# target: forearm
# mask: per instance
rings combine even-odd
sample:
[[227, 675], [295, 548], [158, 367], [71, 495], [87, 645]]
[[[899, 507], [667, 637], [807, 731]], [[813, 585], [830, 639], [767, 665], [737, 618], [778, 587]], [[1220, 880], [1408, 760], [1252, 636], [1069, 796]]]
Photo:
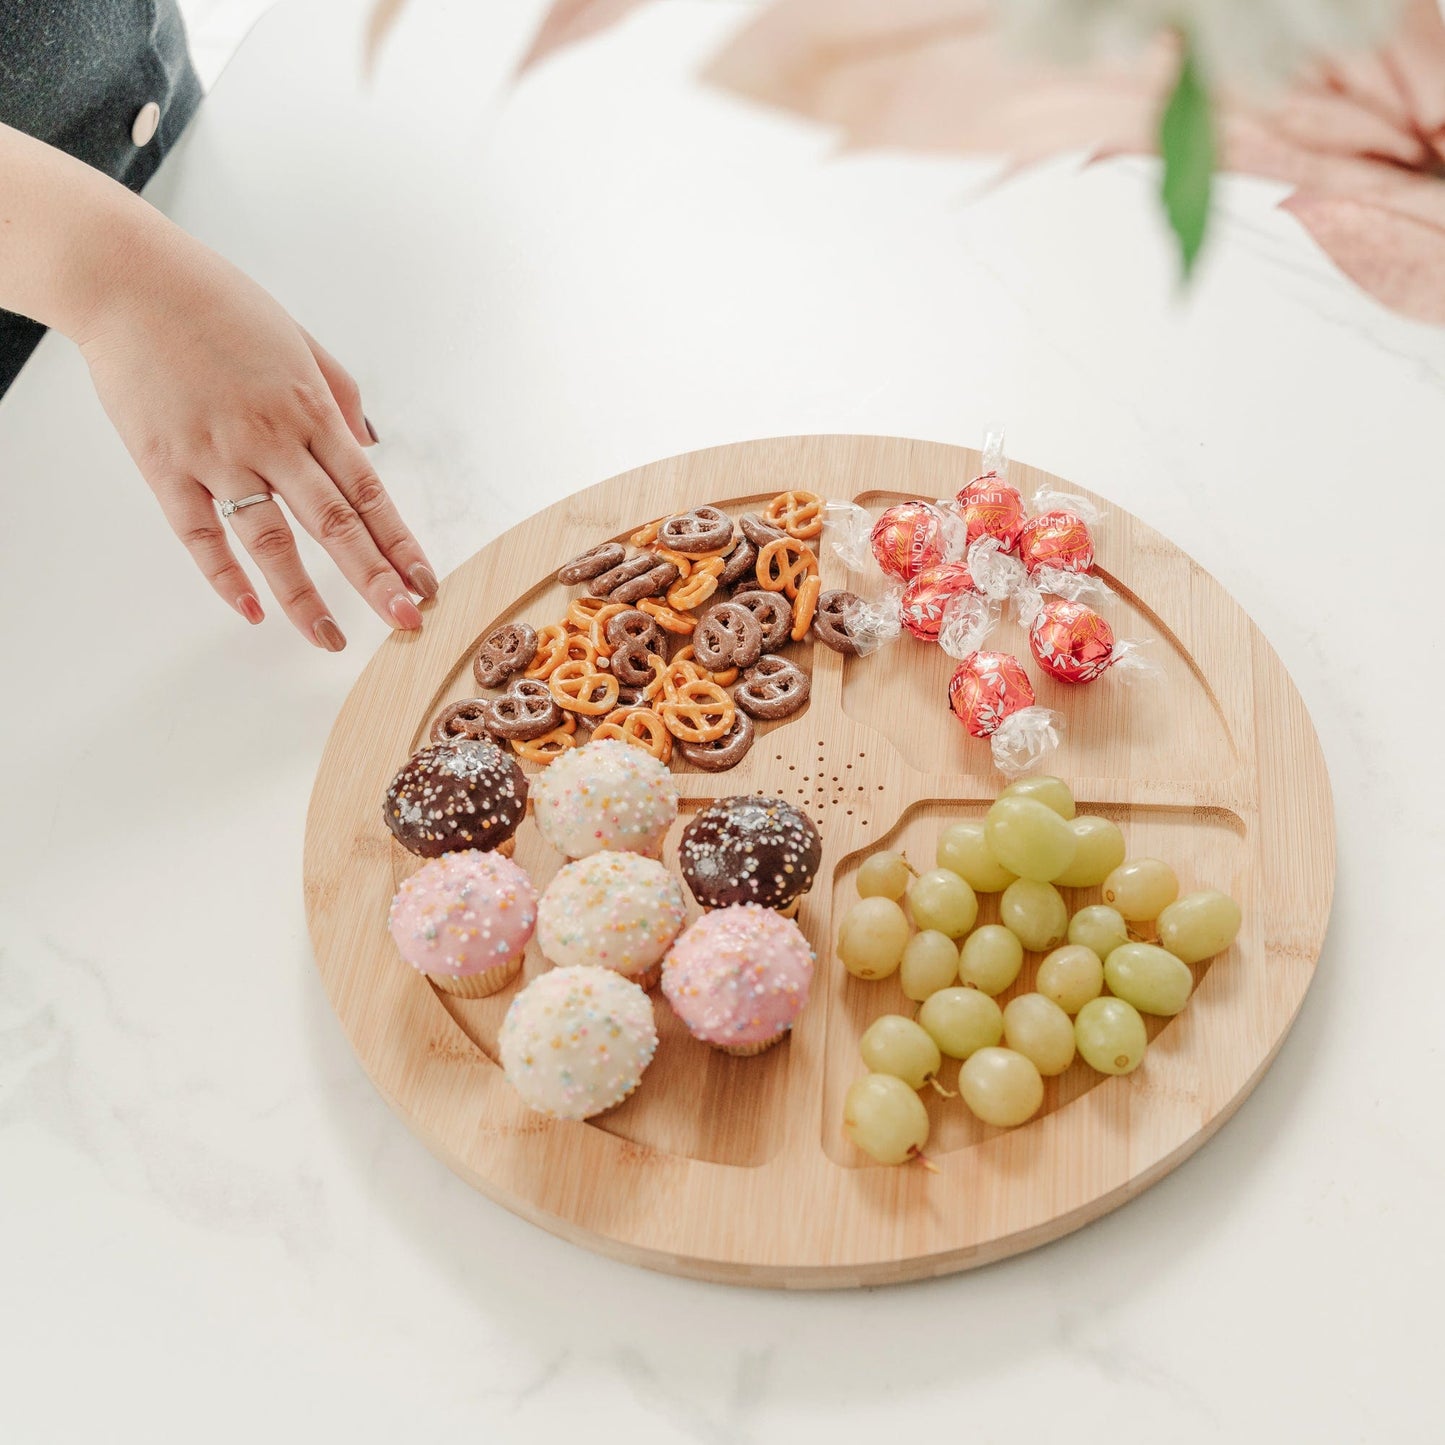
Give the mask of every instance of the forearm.
[[82, 338], [102, 299], [125, 276], [138, 248], [162, 243], [171, 224], [152, 207], [117, 182], [59, 150], [0, 123], [0, 306], [31, 317], [76, 339]]

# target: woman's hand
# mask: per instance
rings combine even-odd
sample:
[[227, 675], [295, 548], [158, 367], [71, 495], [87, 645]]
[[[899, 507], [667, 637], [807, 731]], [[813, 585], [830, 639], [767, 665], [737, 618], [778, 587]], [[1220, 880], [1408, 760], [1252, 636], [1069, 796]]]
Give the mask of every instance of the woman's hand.
[[389, 626], [420, 628], [422, 617], [411, 595], [434, 597], [438, 581], [362, 449], [377, 439], [363, 414], [356, 382], [262, 289], [212, 251], [154, 214], [128, 237], [104, 287], [73, 328], [106, 411], [155, 494], [171, 526], [218, 594], [250, 622], [259, 623], [265, 615], [214, 503], [270, 492], [279, 499], [235, 510], [228, 523], [295, 627], [317, 646], [339, 652], [346, 641], [300, 561], [287, 512], [327, 550], [347, 579]]

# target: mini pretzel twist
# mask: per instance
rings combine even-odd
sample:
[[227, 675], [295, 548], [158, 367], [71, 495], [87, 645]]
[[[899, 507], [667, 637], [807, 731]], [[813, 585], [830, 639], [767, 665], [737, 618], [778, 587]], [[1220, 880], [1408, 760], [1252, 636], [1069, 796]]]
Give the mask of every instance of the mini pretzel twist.
[[564, 622], [573, 632], [588, 633], [594, 619], [599, 611], [615, 605], [606, 598], [580, 594], [569, 602]]
[[762, 588], [772, 592], [781, 592], [790, 599], [796, 599], [800, 585], [807, 577], [818, 575], [819, 567], [816, 555], [804, 543], [785, 536], [769, 543], [760, 550], [755, 573]]
[[595, 613], [587, 631], [589, 640], [599, 661], [610, 659], [614, 650], [606, 631], [607, 624], [612, 618], [630, 610], [624, 603], [607, 603]]
[[524, 673], [524, 677], [531, 679], [546, 679], [564, 659], [566, 646], [570, 635], [565, 625], [558, 623], [538, 629], [537, 639], [538, 645], [534, 660]]
[[679, 579], [686, 579], [690, 574], [694, 562], [693, 558], [658, 543], [654, 543], [649, 550], [661, 560], [670, 562], [678, 568]]
[[780, 528], [790, 537], [796, 540], [809, 540], [820, 535], [823, 529], [824, 503], [822, 497], [807, 491], [786, 491], [776, 495], [763, 511], [762, 518], [766, 524]]
[[511, 748], [523, 760], [546, 766], [567, 751], [577, 746], [577, 720], [569, 713], [562, 724], [548, 733], [531, 740], [511, 740]]
[[[651, 700], [678, 701], [681, 688], [693, 682], [712, 681], [708, 673], [693, 660], [679, 656], [664, 664], [644, 690], [644, 696]], [[655, 662], [661, 659], [648, 659]]]
[[733, 701], [720, 685], [707, 680], [687, 682], [678, 689], [676, 698], [664, 701], [657, 710], [674, 737], [685, 743], [709, 742], [724, 735], [732, 727], [736, 712]]
[[654, 710], [644, 707], [614, 709], [592, 732], [593, 741], [610, 739], [624, 741], [645, 751], [665, 765], [670, 762], [673, 749], [673, 738], [661, 716]]
[[618, 699], [619, 683], [613, 675], [596, 671], [593, 664], [584, 659], [579, 658], [561, 662], [554, 670], [548, 680], [549, 689], [558, 706], [569, 712], [592, 716], [604, 715], [615, 707]]
[[643, 548], [651, 547], [656, 541], [664, 519], [658, 519], [646, 525], [630, 536], [629, 540], [633, 546]]
[[639, 610], [646, 612], [666, 631], [679, 635], [690, 635], [696, 627], [696, 619], [679, 612], [670, 606], [650, 598], [643, 598], [636, 604]]
[[724, 688], [731, 686], [739, 677], [739, 668], [734, 665], [722, 670], [710, 668], [697, 657], [694, 645], [690, 644], [673, 655], [672, 665], [683, 662], [693, 666], [698, 678], [711, 680]]
[[668, 605], [679, 612], [692, 610], [711, 597], [718, 587], [718, 579], [723, 567], [722, 559], [713, 558], [699, 564], [694, 565], [690, 576], [673, 584], [666, 594]]
[[821, 590], [821, 581], [818, 575], [814, 574], [806, 577], [798, 587], [793, 609], [793, 620], [790, 636], [793, 641], [801, 641], [807, 634], [813, 620]]

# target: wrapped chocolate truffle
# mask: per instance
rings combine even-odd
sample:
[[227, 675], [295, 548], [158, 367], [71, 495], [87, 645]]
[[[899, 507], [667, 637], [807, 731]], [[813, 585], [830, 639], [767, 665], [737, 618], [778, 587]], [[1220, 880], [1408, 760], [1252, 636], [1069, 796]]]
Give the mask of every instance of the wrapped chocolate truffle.
[[924, 641], [937, 641], [946, 607], [958, 593], [977, 591], [968, 567], [961, 563], [943, 563], [925, 568], [914, 576], [904, 589], [900, 603], [900, 622], [913, 636]]
[[870, 536], [872, 554], [879, 567], [888, 575], [906, 583], [925, 568], [938, 565], [948, 560], [950, 538], [945, 515], [938, 507], [921, 500], [897, 504], [884, 511], [874, 524]]
[[822, 857], [821, 836], [810, 817], [782, 799], [762, 796], [740, 796], [718, 800], [694, 816], [683, 832], [679, 847], [679, 865], [684, 879], [699, 904], [708, 910], [753, 902], [791, 916], [811, 887]]
[[1056, 713], [1036, 705], [1034, 691], [1022, 664], [1009, 653], [978, 649], [961, 659], [948, 685], [949, 706], [971, 736], [989, 739], [995, 765], [1005, 775], [1016, 775], [1036, 764], [1057, 746], [1061, 721]]
[[1027, 621], [1030, 648], [1037, 663], [1045, 672], [1063, 682], [1078, 684], [1092, 682], [1113, 666], [1121, 666], [1127, 675], [1157, 674], [1158, 669], [1137, 650], [1143, 645], [1131, 639], [1117, 640], [1109, 623], [1102, 615], [1082, 601], [1058, 597], [1039, 597], [1031, 619]]

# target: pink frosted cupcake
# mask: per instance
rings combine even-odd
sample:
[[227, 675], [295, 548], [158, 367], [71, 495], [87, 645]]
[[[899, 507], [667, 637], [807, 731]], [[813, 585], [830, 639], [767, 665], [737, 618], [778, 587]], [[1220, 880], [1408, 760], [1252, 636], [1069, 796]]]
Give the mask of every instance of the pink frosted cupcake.
[[797, 924], [773, 911], [751, 903], [721, 908], [705, 915], [683, 933], [663, 962], [662, 989], [673, 1009], [695, 1037], [724, 1052], [740, 1056], [758, 1055], [788, 1033], [807, 1001], [815, 955]]
[[537, 923], [537, 895], [527, 874], [520, 866], [497, 853], [467, 850], [435, 857], [402, 883], [390, 906], [389, 930], [404, 960], [443, 990], [462, 997], [477, 998], [492, 995], [518, 977], [525, 949]]

